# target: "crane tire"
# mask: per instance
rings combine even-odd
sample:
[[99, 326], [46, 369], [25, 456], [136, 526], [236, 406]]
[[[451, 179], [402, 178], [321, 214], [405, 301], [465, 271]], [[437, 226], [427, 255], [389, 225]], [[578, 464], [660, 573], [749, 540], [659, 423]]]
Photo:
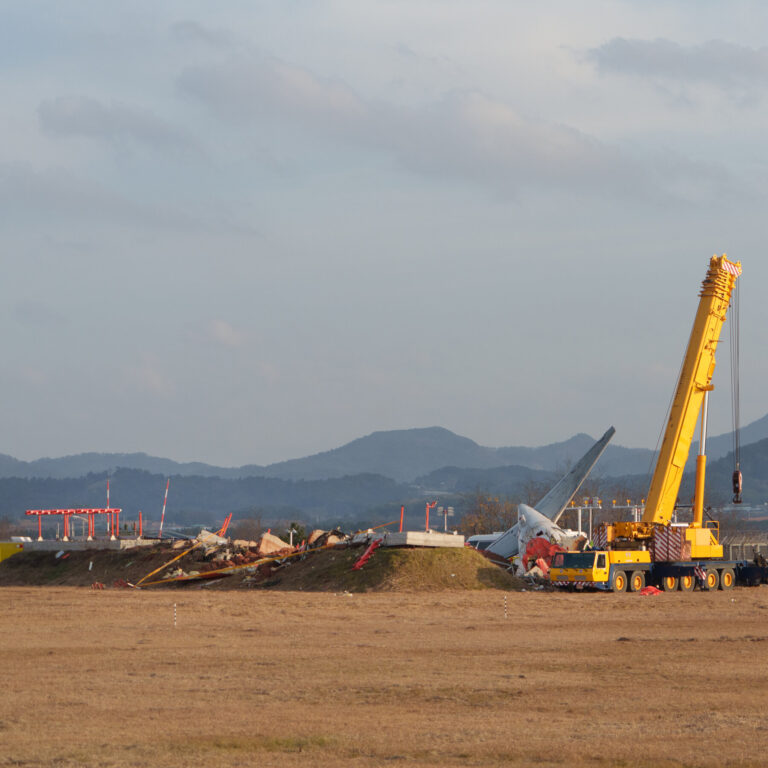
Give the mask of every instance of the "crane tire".
[[615, 570], [611, 578], [611, 591], [621, 593], [626, 592], [628, 584], [627, 572], [620, 570]]
[[695, 577], [692, 571], [681, 574], [679, 578], [679, 590], [682, 592], [689, 592], [693, 591], [696, 581]]
[[714, 591], [718, 589], [720, 585], [720, 575], [716, 568], [707, 568], [705, 575], [705, 589], [709, 591]]
[[732, 590], [735, 585], [735, 575], [733, 569], [729, 567], [721, 569], [720, 578], [720, 583], [719, 588], [724, 591]]
[[630, 573], [628, 586], [631, 593], [639, 592], [644, 588], [646, 583], [645, 572], [641, 570], [637, 570]]
[[679, 581], [678, 577], [674, 576], [664, 576], [661, 580], [661, 587], [664, 592], [673, 592], [678, 590], [679, 585]]

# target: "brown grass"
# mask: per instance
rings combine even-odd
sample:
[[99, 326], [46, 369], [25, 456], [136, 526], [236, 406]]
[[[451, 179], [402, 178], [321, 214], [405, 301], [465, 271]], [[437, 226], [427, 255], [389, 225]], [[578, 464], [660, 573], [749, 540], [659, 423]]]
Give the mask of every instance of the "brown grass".
[[[312, 554], [302, 561], [298, 560], [274, 573], [272, 578], [267, 579], [263, 588], [283, 590], [336, 591], [364, 592], [373, 591], [419, 591], [476, 590], [492, 588], [521, 589], [526, 583], [502, 570], [472, 548], [379, 548], [360, 570], [353, 572], [352, 567], [364, 552], [364, 548], [358, 547], [349, 549], [332, 549]], [[230, 586], [222, 580], [221, 586]]]
[[[47, 766], [363, 766], [763, 766], [768, 742], [765, 712], [768, 701], [768, 588], [738, 589], [730, 593], [659, 595], [561, 594], [499, 591], [365, 594], [246, 591], [143, 591], [8, 587], [0, 590], [0, 656], [4, 695], [0, 701], [0, 765]], [[177, 605], [178, 627], [173, 626], [173, 604]], [[506, 594], [509, 618], [502, 611]]]

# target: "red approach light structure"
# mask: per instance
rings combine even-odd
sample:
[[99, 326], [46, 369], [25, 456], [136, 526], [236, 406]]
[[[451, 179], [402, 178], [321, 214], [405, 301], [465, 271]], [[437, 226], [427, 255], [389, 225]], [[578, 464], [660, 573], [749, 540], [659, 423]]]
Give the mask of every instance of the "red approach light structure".
[[70, 517], [74, 515], [81, 516], [87, 516], [88, 522], [88, 535], [87, 540], [91, 541], [95, 535], [95, 515], [102, 514], [108, 515], [108, 523], [111, 540], [116, 539], [119, 534], [119, 516], [122, 508], [84, 508], [27, 510], [24, 514], [38, 517], [38, 541], [42, 541], [42, 531], [41, 526], [42, 516], [48, 516], [59, 515], [63, 516], [63, 540], [68, 542], [70, 530]]

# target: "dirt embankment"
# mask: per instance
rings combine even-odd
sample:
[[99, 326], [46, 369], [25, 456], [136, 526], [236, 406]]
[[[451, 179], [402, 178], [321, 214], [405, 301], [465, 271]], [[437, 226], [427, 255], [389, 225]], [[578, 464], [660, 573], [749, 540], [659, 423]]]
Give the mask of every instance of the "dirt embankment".
[[[215, 589], [253, 588], [270, 590], [327, 591], [335, 592], [473, 590], [492, 588], [512, 590], [521, 589], [524, 583], [495, 566], [475, 550], [468, 548], [379, 548], [361, 570], [353, 571], [352, 567], [364, 551], [363, 547], [325, 549], [308, 553], [305, 557], [260, 567], [256, 573], [244, 569], [214, 581], [183, 582], [171, 586], [190, 589], [203, 586]], [[180, 553], [165, 544], [155, 547], [122, 551], [96, 550], [69, 553], [59, 558], [52, 552], [23, 552], [0, 563], [0, 586], [89, 586], [97, 582], [108, 588], [128, 582], [134, 584], [157, 568], [161, 569], [152, 579], [161, 579], [180, 568], [186, 572], [203, 570], [206, 564], [203, 549], [194, 550], [166, 568], [160, 568]], [[157, 584], [148, 589], [164, 588]]]
[[[153, 570], [161, 566], [177, 554], [168, 544], [158, 546], [119, 551], [102, 549], [68, 552], [57, 558], [55, 552], [49, 551], [44, 552], [26, 551], [0, 562], [0, 586], [89, 586], [97, 581], [108, 586], [119, 580], [134, 583]], [[191, 564], [194, 553], [190, 553], [188, 560]]]
[[370, 591], [422, 591], [497, 589], [519, 589], [526, 585], [520, 580], [508, 574], [471, 548], [382, 548], [377, 550], [369, 561], [358, 571], [353, 571], [352, 566], [364, 551], [360, 548], [326, 550], [284, 567], [260, 584], [264, 588], [284, 590], [365, 592]]

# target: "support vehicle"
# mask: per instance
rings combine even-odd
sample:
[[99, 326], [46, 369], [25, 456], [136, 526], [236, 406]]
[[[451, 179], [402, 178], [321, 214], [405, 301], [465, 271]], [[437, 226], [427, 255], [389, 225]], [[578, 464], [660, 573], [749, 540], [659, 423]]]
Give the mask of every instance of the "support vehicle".
[[[707, 405], [715, 363], [715, 352], [737, 279], [741, 274], [741, 264], [729, 261], [725, 255], [712, 257], [701, 291], [699, 304], [672, 403], [661, 447], [641, 520], [601, 523], [593, 533], [594, 551], [564, 552], [555, 556], [549, 575], [550, 582], [562, 587], [591, 587], [619, 592], [640, 590], [649, 584], [667, 591], [676, 590], [689, 591], [697, 585], [707, 590], [732, 588], [736, 583], [755, 584], [768, 578], [768, 569], [763, 564], [724, 560], [717, 521], [704, 519]], [[691, 523], [681, 524], [672, 522], [684, 470], [699, 417], [701, 428]], [[737, 468], [734, 477], [734, 492], [740, 501], [741, 475]]]

